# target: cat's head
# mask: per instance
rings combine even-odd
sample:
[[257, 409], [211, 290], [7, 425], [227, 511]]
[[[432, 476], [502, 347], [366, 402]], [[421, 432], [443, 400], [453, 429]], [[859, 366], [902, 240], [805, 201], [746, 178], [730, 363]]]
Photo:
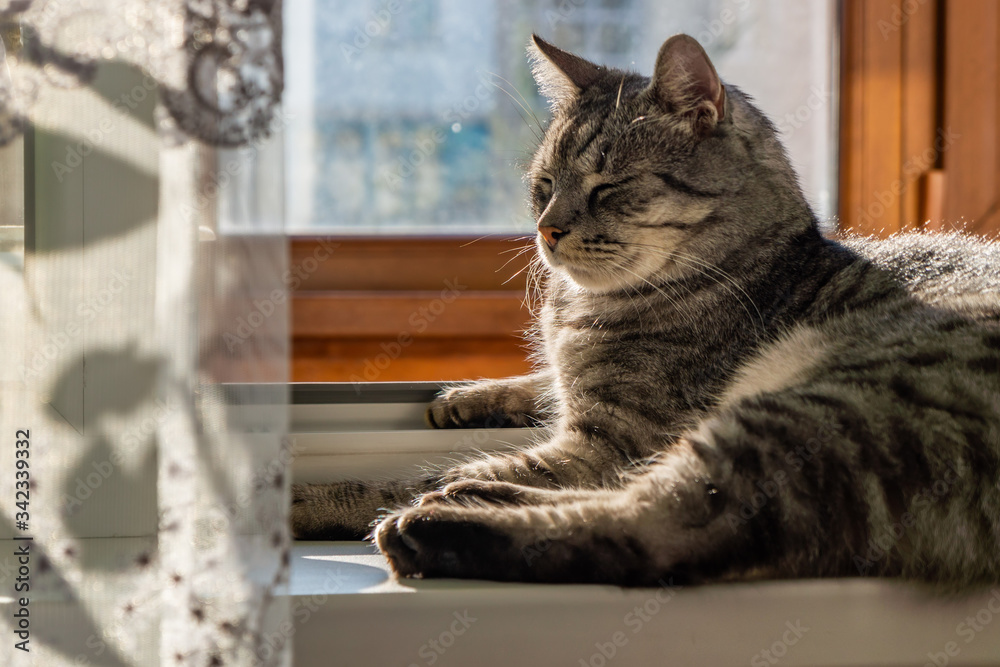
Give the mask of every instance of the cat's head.
[[530, 199], [538, 228], [538, 245], [545, 262], [584, 289], [597, 292], [613, 291], [698, 270], [699, 263], [712, 262], [765, 234], [792, 208], [812, 218], [773, 126], [737, 88], [723, 84], [702, 46], [685, 34], [669, 38], [660, 49], [652, 77], [600, 66], [552, 46], [534, 35], [529, 48], [535, 79], [552, 106], [553, 117], [529, 168]]

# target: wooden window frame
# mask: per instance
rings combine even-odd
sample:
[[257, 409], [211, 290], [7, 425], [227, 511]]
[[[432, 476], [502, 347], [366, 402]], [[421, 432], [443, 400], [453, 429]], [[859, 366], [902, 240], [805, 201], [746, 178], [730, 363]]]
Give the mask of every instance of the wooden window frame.
[[389, 381], [446, 380], [517, 375], [531, 370], [523, 334], [530, 324], [530, 310], [526, 301], [528, 262], [533, 253], [531, 236], [513, 235], [481, 239], [453, 237], [368, 238], [336, 237], [294, 237], [290, 243], [293, 348], [292, 375], [293, 381]]
[[964, 0], [955, 3], [942, 0], [846, 0], [843, 4], [840, 147], [840, 219], [842, 230], [880, 237], [906, 230], [948, 231], [957, 229], [994, 238], [1000, 230], [1000, 130], [1000, 47], [1000, 9], [994, 0]]

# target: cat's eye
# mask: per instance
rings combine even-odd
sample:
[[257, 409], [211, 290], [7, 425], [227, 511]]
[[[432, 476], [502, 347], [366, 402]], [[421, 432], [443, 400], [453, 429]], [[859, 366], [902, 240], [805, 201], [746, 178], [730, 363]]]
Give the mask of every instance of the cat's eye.
[[552, 196], [554, 185], [553, 181], [547, 177], [541, 176], [536, 178], [534, 188], [535, 196], [540, 206], [544, 208]]
[[591, 189], [588, 198], [588, 209], [593, 213], [601, 204], [606, 195], [619, 187], [622, 183], [602, 183]]

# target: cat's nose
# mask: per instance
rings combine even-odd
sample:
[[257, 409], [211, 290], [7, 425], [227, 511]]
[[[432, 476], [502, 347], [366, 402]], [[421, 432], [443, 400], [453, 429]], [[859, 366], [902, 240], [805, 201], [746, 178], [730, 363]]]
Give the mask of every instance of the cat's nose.
[[547, 226], [538, 227], [538, 231], [542, 236], [548, 246], [551, 250], [555, 250], [557, 244], [559, 240], [569, 234], [569, 232], [561, 230], [555, 227]]

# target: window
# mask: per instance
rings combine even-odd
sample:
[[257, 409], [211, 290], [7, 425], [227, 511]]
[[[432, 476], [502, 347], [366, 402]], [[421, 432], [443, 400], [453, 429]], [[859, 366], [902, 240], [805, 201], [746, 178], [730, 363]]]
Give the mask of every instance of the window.
[[696, 36], [710, 52], [722, 76], [750, 93], [777, 122], [803, 176], [804, 186], [822, 218], [835, 214], [836, 20], [833, 1], [753, 3], [748, 0], [687, 1], [665, 5], [657, 0], [547, 0], [492, 2], [306, 0], [288, 4], [286, 54], [289, 77], [285, 103], [292, 115], [286, 159], [291, 187], [290, 228], [293, 232], [354, 235], [423, 234], [481, 235], [491, 232], [531, 232], [532, 222], [525, 207], [519, 166], [531, 153], [540, 121], [546, 118], [546, 101], [539, 97], [526, 62], [525, 46], [532, 31], [596, 62], [650, 73], [659, 46], [668, 35], [683, 31]]
[[[806, 192], [822, 219], [836, 214], [837, 25], [835, 1], [758, 3], [747, 0], [686, 1], [666, 4], [656, 0], [519, 0], [507, 2], [305, 0], [286, 4], [286, 153], [288, 231], [294, 235], [292, 266], [303, 274], [293, 306], [293, 380], [447, 380], [522, 373], [528, 368], [520, 334], [530, 316], [522, 307], [526, 258], [517, 251], [530, 244], [535, 225], [526, 208], [521, 165], [531, 156], [548, 104], [537, 94], [524, 49], [532, 31], [596, 62], [649, 73], [664, 39], [677, 31], [692, 34], [704, 44], [723, 76], [754, 96], [781, 128]], [[446, 280], [468, 286], [438, 317], [420, 316], [446, 287]], [[316, 235], [340, 243], [329, 262], [315, 262]]]

